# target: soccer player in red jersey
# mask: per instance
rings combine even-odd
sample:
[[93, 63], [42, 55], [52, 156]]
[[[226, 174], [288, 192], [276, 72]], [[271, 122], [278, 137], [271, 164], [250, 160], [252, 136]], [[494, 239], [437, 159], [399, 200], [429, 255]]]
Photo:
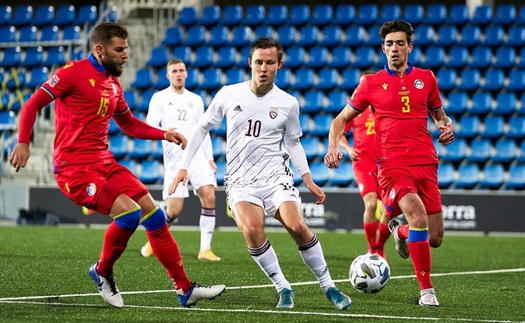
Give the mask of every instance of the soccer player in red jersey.
[[59, 188], [70, 199], [77, 204], [110, 216], [113, 220], [106, 230], [99, 261], [92, 265], [89, 272], [104, 300], [114, 307], [123, 307], [123, 300], [113, 277], [113, 268], [139, 224], [143, 224], [155, 254], [173, 282], [181, 304], [185, 306], [191, 306], [201, 299], [211, 299], [225, 291], [225, 285], [201, 286], [190, 281], [185, 272], [179, 248], [168, 229], [163, 209], [158, 207], [145, 186], [128, 169], [116, 162], [108, 147], [108, 132], [109, 122], [112, 117], [127, 135], [137, 138], [169, 141], [186, 147], [186, 138], [178, 132], [151, 127], [133, 115], [124, 99], [122, 88], [118, 79], [128, 58], [127, 29], [121, 23], [104, 22], [97, 25], [91, 33], [91, 53], [87, 59], [71, 61], [59, 69], [34, 93], [21, 110], [18, 143], [10, 157], [10, 161], [17, 172], [26, 165], [29, 155], [30, 136], [38, 111], [55, 100], [55, 112], [54, 173]]
[[[380, 196], [380, 192], [377, 177], [377, 160], [375, 151], [376, 141], [375, 143], [374, 115], [371, 109], [366, 109], [365, 112], [347, 123], [344, 130], [345, 135], [352, 131], [354, 142], [352, 147], [345, 136], [341, 136], [339, 143], [343, 149], [347, 151], [351, 160], [356, 180], [360, 194], [363, 199], [365, 209], [363, 216], [363, 227], [368, 245], [368, 253], [377, 254], [385, 258], [384, 245], [390, 235], [388, 225], [388, 218], [379, 204]], [[370, 69], [361, 73], [361, 80], [365, 75], [374, 74]], [[378, 222], [376, 216], [378, 210], [382, 215]]]
[[379, 167], [378, 178], [382, 193], [383, 203], [390, 218], [403, 213], [407, 219], [409, 225], [401, 226], [393, 219], [389, 224], [399, 254], [404, 258], [411, 256], [417, 279], [421, 290], [419, 302], [420, 306], [440, 306], [430, 278], [431, 264], [430, 246], [440, 247], [443, 235], [442, 206], [437, 177], [438, 159], [427, 125], [427, 120], [429, 112], [441, 133], [437, 141], [447, 146], [455, 139], [450, 118], [444, 112], [436, 79], [432, 71], [418, 68], [408, 63], [408, 56], [413, 47], [412, 40], [414, 30], [411, 24], [398, 20], [384, 22], [378, 33], [383, 41], [381, 47], [387, 58], [387, 63], [384, 69], [373, 75], [367, 75], [354, 92], [349, 102], [337, 117], [333, 120], [329, 134], [329, 145], [325, 163], [328, 167], [338, 167], [342, 155], [338, 148], [338, 142], [346, 123], [355, 118], [371, 105], [375, 115], [375, 126]]

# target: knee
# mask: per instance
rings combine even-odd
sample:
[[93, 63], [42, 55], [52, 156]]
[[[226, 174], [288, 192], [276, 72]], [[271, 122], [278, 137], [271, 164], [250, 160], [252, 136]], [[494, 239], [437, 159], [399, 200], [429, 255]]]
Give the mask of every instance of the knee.
[[430, 234], [429, 237], [429, 243], [432, 248], [437, 248], [441, 246], [443, 238], [443, 234], [442, 233], [439, 233], [435, 234]]
[[181, 208], [177, 207], [169, 207], [169, 205], [166, 209], [166, 213], [169, 218], [173, 220], [179, 217], [179, 216], [181, 212]]
[[153, 211], [146, 215], [144, 217], [141, 221], [141, 223], [147, 231], [154, 231], [166, 225], [166, 219], [164, 211], [159, 207], [157, 205]]
[[134, 231], [138, 226], [140, 222], [142, 211], [140, 207], [137, 207], [137, 208], [131, 211], [129, 211], [117, 216], [114, 219], [116, 224], [121, 228]]

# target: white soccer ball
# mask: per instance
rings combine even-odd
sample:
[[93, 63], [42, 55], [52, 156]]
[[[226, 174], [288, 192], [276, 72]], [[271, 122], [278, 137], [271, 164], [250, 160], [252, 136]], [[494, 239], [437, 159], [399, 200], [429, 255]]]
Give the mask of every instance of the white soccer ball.
[[350, 266], [349, 275], [350, 282], [355, 289], [359, 291], [367, 294], [380, 292], [388, 283], [390, 276], [390, 269], [386, 260], [380, 256], [375, 254], [365, 254], [359, 256], [354, 259]]

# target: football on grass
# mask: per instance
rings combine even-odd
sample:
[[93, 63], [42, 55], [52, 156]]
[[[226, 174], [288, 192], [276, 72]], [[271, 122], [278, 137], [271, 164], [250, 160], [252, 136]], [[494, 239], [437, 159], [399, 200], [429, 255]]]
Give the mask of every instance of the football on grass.
[[379, 255], [371, 254], [365, 254], [359, 256], [354, 259], [350, 266], [349, 273], [349, 278], [352, 285], [358, 291], [369, 294], [378, 293], [387, 285], [390, 277], [390, 269], [386, 260]]

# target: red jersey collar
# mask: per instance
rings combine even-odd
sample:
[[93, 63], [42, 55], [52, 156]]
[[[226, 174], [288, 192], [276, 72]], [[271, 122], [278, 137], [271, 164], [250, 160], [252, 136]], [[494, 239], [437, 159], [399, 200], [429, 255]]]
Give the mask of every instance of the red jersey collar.
[[[393, 76], [397, 76], [397, 75], [396, 71], [389, 69], [388, 64], [386, 64], [385, 63], [384, 68], [387, 72], [388, 73]], [[414, 66], [410, 63], [406, 63], [408, 64], [408, 68], [406, 69], [405, 74], [407, 74], [407, 75], [412, 71], [413, 67]]]
[[100, 73], [104, 73], [105, 71], [105, 69], [98, 61], [94, 56], [91, 52], [88, 58], [91, 63]]

